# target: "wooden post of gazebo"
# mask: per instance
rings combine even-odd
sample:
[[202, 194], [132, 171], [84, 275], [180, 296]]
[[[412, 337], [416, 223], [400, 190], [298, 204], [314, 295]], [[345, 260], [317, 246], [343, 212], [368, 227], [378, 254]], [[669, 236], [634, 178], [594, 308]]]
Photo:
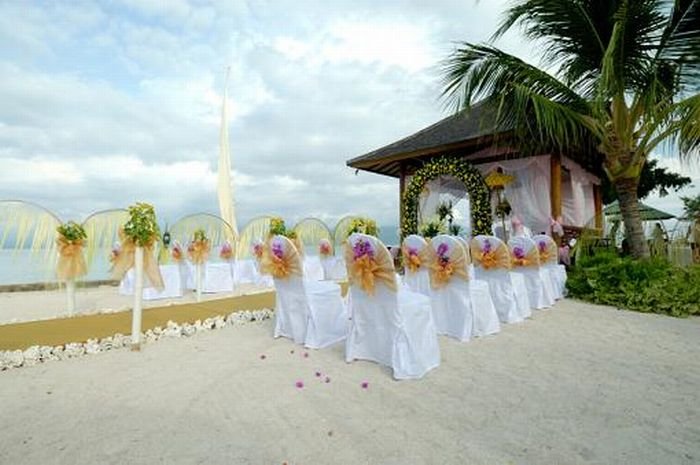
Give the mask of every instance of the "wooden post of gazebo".
[[595, 210], [595, 227], [602, 235], [603, 225], [603, 214], [602, 197], [602, 193], [601, 186], [595, 183], [593, 186], [594, 212]]
[[399, 239], [402, 244], [403, 238], [403, 229], [402, 231], [403, 223], [403, 198], [406, 186], [406, 179], [407, 171], [405, 163], [402, 163], [400, 167], [399, 190], [399, 221], [400, 235]]
[[552, 154], [550, 158], [550, 190], [551, 212], [551, 217], [556, 220], [562, 215], [562, 198], [561, 194], [562, 176], [561, 154]]

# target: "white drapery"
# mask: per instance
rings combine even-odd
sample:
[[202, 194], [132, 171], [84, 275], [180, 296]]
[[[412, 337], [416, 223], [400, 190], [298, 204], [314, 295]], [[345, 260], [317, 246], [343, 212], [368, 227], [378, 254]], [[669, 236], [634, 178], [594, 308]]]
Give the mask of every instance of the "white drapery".
[[595, 208], [593, 192], [593, 186], [600, 183], [599, 179], [588, 173], [578, 164], [572, 160], [566, 157], [562, 157], [562, 166], [565, 170], [562, 177], [562, 215], [563, 223], [568, 225], [585, 226], [594, 221], [595, 213]]
[[454, 217], [453, 223], [462, 227], [461, 233], [471, 235], [471, 215], [470, 202], [467, 190], [463, 182], [456, 178], [451, 176], [439, 176], [426, 183], [419, 199], [419, 207], [418, 214], [419, 224], [432, 220], [436, 215], [436, 209], [442, 203], [452, 202], [453, 208], [452, 210]]
[[[500, 167], [504, 173], [514, 176], [514, 181], [505, 187], [504, 194], [512, 208], [512, 215], [518, 216], [524, 225], [535, 233], [549, 230], [551, 206], [550, 193], [551, 175], [549, 154], [527, 158], [507, 160], [475, 165], [478, 170], [485, 176], [492, 171]], [[497, 201], [493, 197], [491, 206], [495, 207]]]

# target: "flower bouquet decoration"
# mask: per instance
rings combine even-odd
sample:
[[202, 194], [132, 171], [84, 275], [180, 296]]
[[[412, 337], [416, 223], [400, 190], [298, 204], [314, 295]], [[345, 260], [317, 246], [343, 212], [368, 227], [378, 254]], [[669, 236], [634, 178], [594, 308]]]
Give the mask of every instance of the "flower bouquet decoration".
[[300, 257], [296, 249], [288, 238], [279, 235], [271, 238], [269, 248], [269, 253], [263, 255], [262, 266], [263, 273], [270, 274], [276, 279], [286, 279], [293, 275], [300, 276], [302, 274]]
[[537, 248], [539, 256], [539, 260], [541, 264], [556, 261], [558, 257], [557, 252], [557, 247], [553, 240], [548, 241], [544, 239], [539, 239], [537, 242]]
[[83, 249], [87, 235], [84, 228], [80, 225], [72, 221], [62, 224], [57, 227], [57, 242], [59, 258], [57, 269], [57, 277], [61, 280], [73, 280], [86, 274], [87, 268], [83, 253]]
[[353, 245], [348, 244], [346, 247], [346, 263], [349, 264], [349, 280], [352, 285], [358, 285], [369, 295], [374, 295], [376, 283], [380, 281], [384, 283], [390, 290], [397, 291], [395, 276], [395, 271], [391, 262], [391, 257], [387, 254], [378, 254], [370, 240], [364, 237], [359, 237]]
[[469, 278], [466, 270], [466, 255], [461, 246], [456, 247], [451, 250], [447, 243], [440, 243], [435, 251], [436, 256], [431, 271], [431, 285], [434, 289], [438, 289], [448, 284], [453, 276], [466, 280]]
[[328, 258], [333, 255], [333, 249], [332, 245], [329, 240], [325, 239], [321, 239], [319, 243], [319, 254], [321, 258]]
[[348, 228], [347, 234], [348, 238], [351, 234], [356, 233], [364, 234], [377, 237], [379, 233], [379, 229], [375, 221], [369, 218], [358, 217], [352, 220]]
[[182, 246], [178, 243], [180, 242], [175, 241], [173, 245], [171, 253], [171, 257], [175, 263], [179, 264], [183, 262], [184, 256], [184, 252], [183, 254]]
[[231, 245], [228, 241], [227, 241], [222, 244], [222, 245], [219, 252], [219, 256], [222, 260], [227, 261], [228, 261], [232, 260], [233, 256], [233, 249]]
[[512, 256], [512, 262], [515, 267], [539, 266], [539, 256], [537, 248], [533, 248], [528, 252], [525, 251], [524, 247], [520, 245], [517, 245], [513, 247], [511, 252]]
[[67, 294], [67, 309], [70, 316], [75, 310], [75, 283], [76, 279], [87, 274], [87, 267], [83, 253], [83, 250], [87, 236], [84, 228], [80, 225], [72, 221], [67, 223], [62, 224], [57, 227], [57, 248], [59, 257], [56, 272], [59, 280], [65, 281]]
[[505, 218], [511, 213], [512, 209], [504, 194], [505, 187], [514, 181], [514, 176], [503, 173], [502, 167], [501, 169], [500, 167], [490, 173], [484, 180], [488, 187], [497, 194], [497, 203], [495, 209], [495, 213], [501, 220], [506, 241], [508, 240], [507, 235], [507, 231], [505, 225]]
[[203, 229], [199, 229], [194, 232], [192, 241], [189, 243], [187, 252], [190, 260], [193, 264], [198, 265], [205, 263], [208, 258], [211, 248], [210, 241], [206, 235], [206, 231]]
[[264, 243], [260, 241], [256, 241], [252, 246], [252, 253], [255, 258], [258, 263], [262, 260], [264, 253]]
[[268, 237], [268, 239], [277, 236], [283, 236], [289, 239], [293, 243], [297, 250], [300, 255], [304, 254], [303, 244], [299, 239], [295, 230], [287, 228], [285, 222], [282, 218], [278, 217], [273, 217], [270, 221], [270, 227]]
[[472, 243], [472, 256], [485, 270], [503, 268], [507, 269], [510, 268], [510, 258], [505, 244], [499, 241], [498, 245], [494, 247], [491, 239], [485, 238], [480, 245], [477, 240]]

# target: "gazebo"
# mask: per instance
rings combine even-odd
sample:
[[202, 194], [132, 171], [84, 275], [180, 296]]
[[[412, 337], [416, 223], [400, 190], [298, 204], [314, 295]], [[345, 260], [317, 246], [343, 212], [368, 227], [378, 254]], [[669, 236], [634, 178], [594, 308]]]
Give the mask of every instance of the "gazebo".
[[401, 229], [403, 235], [415, 232], [419, 221], [431, 215], [430, 208], [447, 199], [461, 206], [466, 228], [471, 233], [491, 233], [491, 224], [495, 217], [494, 199], [484, 181], [485, 177], [498, 169], [514, 180], [503, 189], [514, 214], [534, 233], [549, 232], [552, 220], [557, 219], [563, 227], [566, 237], [575, 237], [587, 226], [602, 234], [603, 222], [599, 155], [595, 153], [556, 153], [530, 154], [518, 148], [512, 130], [495, 128], [495, 111], [483, 102], [459, 112], [398, 141], [347, 161], [348, 167], [393, 177], [399, 179]]

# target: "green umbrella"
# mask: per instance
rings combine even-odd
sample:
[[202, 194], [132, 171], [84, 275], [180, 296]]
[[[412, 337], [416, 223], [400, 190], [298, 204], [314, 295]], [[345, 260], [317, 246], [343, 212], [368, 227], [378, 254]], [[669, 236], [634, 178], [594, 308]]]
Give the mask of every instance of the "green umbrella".
[[[640, 202], [639, 204], [639, 208], [642, 221], [654, 221], [672, 219], [676, 217], [674, 215], [664, 212], [647, 205]], [[603, 211], [606, 217], [607, 217], [611, 220], [621, 220], [621, 213], [618, 200], [605, 207]]]

